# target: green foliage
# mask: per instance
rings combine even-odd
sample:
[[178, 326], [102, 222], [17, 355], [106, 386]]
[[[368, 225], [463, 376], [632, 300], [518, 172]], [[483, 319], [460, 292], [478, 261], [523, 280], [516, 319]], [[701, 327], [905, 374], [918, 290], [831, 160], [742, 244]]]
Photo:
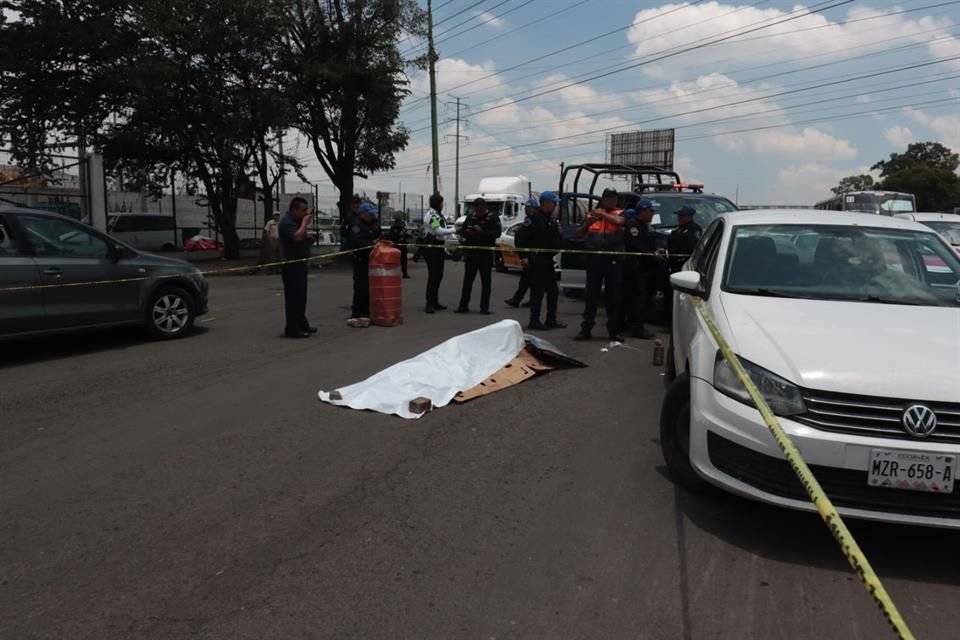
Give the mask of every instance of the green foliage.
[[836, 195], [843, 195], [851, 192], [858, 191], [869, 190], [875, 187], [875, 182], [873, 177], [867, 173], [861, 175], [849, 176], [842, 179], [838, 185], [830, 190]]

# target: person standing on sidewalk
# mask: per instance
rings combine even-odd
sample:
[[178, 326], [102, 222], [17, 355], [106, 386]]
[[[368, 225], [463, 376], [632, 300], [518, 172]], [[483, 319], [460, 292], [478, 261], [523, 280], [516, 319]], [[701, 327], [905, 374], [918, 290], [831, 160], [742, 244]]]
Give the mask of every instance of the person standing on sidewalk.
[[448, 309], [439, 303], [439, 289], [443, 278], [445, 259], [445, 251], [444, 244], [446, 238], [456, 233], [455, 229], [448, 227], [445, 219], [442, 214], [445, 199], [438, 193], [431, 195], [429, 200], [430, 208], [424, 219], [422, 231], [423, 237], [422, 243], [429, 246], [424, 247], [421, 253], [427, 263], [428, 271], [428, 279], [426, 287], [426, 303], [425, 312], [429, 314]]
[[381, 234], [377, 208], [369, 203], [363, 203], [358, 208], [350, 228], [350, 247], [353, 251], [352, 255], [353, 265], [353, 300], [351, 317], [348, 321], [348, 326], [364, 328], [370, 326], [369, 273], [369, 261], [372, 248]]
[[491, 315], [490, 306], [492, 271], [494, 260], [493, 248], [502, 232], [502, 227], [498, 216], [490, 215], [483, 198], [476, 198], [474, 202], [473, 210], [468, 214], [461, 228], [461, 235], [465, 238], [467, 246], [482, 247], [477, 249], [465, 249], [465, 269], [461, 297], [456, 313], [468, 313], [473, 284], [478, 273], [481, 281], [480, 313], [486, 315]]
[[576, 335], [576, 340], [588, 340], [592, 338], [592, 332], [601, 296], [605, 295], [605, 303], [607, 315], [607, 327], [610, 340], [614, 342], [624, 342], [621, 332], [620, 300], [622, 293], [623, 256], [612, 254], [624, 252], [624, 219], [622, 210], [618, 208], [618, 195], [615, 189], [607, 188], [603, 193], [598, 207], [589, 213], [586, 219], [576, 232], [577, 237], [586, 237], [585, 246], [588, 251], [604, 252], [597, 255], [587, 255], [585, 305], [580, 333]]
[[[530, 278], [529, 259], [528, 255], [522, 252], [518, 252], [522, 265], [522, 269], [517, 289], [513, 296], [504, 301], [506, 305], [515, 308], [520, 307], [527, 292], [530, 286]], [[524, 221], [531, 216], [538, 207], [538, 200], [531, 198], [525, 204], [525, 213], [526, 217]]]
[[310, 326], [305, 314], [307, 300], [310, 242], [307, 233], [312, 216], [307, 201], [301, 197], [296, 197], [291, 201], [290, 208], [278, 224], [278, 236], [283, 262], [281, 272], [284, 289], [284, 298], [286, 323], [284, 335], [288, 338], [302, 338], [309, 337], [318, 331]]
[[[562, 248], [562, 236], [558, 222], [554, 216], [560, 201], [558, 195], [550, 191], [541, 193], [539, 204], [525, 220], [515, 239], [518, 247], [538, 250], [527, 254], [531, 292], [529, 330], [543, 330], [567, 327], [557, 319], [559, 292], [554, 264], [554, 257], [557, 251]], [[545, 324], [540, 322], [542, 303], [545, 294], [547, 299], [547, 311]]]

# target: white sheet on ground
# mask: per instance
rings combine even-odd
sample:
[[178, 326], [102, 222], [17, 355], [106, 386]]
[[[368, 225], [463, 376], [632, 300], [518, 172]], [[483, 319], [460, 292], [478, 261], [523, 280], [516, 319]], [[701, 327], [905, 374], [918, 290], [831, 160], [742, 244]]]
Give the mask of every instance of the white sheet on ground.
[[338, 389], [343, 400], [331, 401], [329, 392], [319, 391], [320, 400], [335, 405], [396, 415], [409, 419], [416, 419], [422, 416], [409, 411], [409, 402], [419, 397], [430, 398], [434, 408], [446, 406], [461, 391], [474, 387], [502, 368], [518, 355], [525, 343], [521, 324], [512, 320], [504, 320], [487, 327], [455, 337], [415, 357], [392, 366], [359, 383]]

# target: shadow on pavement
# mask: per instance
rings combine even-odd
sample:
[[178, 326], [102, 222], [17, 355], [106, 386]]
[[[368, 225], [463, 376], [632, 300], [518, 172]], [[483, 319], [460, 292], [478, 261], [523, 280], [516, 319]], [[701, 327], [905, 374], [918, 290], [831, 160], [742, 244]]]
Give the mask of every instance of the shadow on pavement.
[[[714, 489], [701, 496], [674, 486], [677, 512], [686, 516], [690, 524], [739, 548], [772, 560], [833, 570], [850, 570], [849, 566], [819, 515], [785, 509], [745, 499]], [[848, 518], [843, 519], [881, 578], [886, 577], [950, 585], [960, 585], [960, 573], [956, 569], [960, 560], [960, 547], [956, 543], [956, 531], [951, 530], [879, 523]], [[661, 466], [658, 471], [669, 479], [667, 469]]]
[[[122, 350], [152, 343], [141, 327], [125, 327], [119, 328], [80, 332], [49, 337], [25, 338], [20, 340], [3, 343], [0, 347], [0, 369], [22, 365], [86, 355], [100, 352]], [[208, 332], [208, 327], [195, 326], [190, 333], [177, 341], [194, 339]]]

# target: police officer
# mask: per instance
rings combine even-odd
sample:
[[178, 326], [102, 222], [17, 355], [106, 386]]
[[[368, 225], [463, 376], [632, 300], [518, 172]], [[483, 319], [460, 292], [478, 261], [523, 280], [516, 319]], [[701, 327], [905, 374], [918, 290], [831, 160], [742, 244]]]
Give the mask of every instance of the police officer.
[[[530, 286], [530, 273], [528, 256], [522, 252], [517, 252], [521, 260], [522, 265], [522, 269], [517, 289], [513, 296], [504, 301], [506, 305], [516, 308], [520, 306]], [[525, 204], [525, 218], [524, 223], [529, 218], [538, 207], [539, 203], [536, 199], [530, 198]]]
[[350, 232], [352, 224], [362, 203], [362, 199], [358, 194], [354, 194], [351, 199], [350, 212], [341, 220], [340, 229], [340, 240], [341, 250], [347, 250], [350, 245]]
[[350, 228], [350, 239], [353, 262], [353, 301], [351, 319], [347, 322], [351, 326], [369, 326], [370, 305], [369, 296], [369, 261], [372, 248], [381, 234], [377, 208], [369, 203], [363, 203], [358, 208]]
[[429, 201], [430, 209], [424, 219], [422, 230], [423, 239], [422, 243], [427, 246], [423, 248], [421, 254], [426, 262], [428, 269], [428, 279], [426, 287], [426, 303], [425, 312], [429, 314], [448, 309], [439, 303], [439, 288], [443, 278], [445, 256], [444, 243], [447, 237], [456, 233], [455, 229], [448, 227], [445, 219], [442, 214], [444, 199], [440, 194], [436, 193], [431, 196]]
[[656, 237], [649, 225], [653, 218], [653, 204], [648, 198], [642, 198], [635, 204], [635, 209], [625, 212], [625, 226], [624, 241], [627, 254], [624, 262], [623, 315], [623, 327], [632, 327], [632, 337], [650, 340], [654, 335], [646, 330], [644, 323], [649, 307], [649, 288], [657, 266], [657, 258]]
[[311, 220], [310, 209], [306, 200], [301, 197], [295, 197], [291, 202], [289, 210], [278, 223], [278, 233], [281, 255], [284, 261], [281, 267], [284, 295], [286, 325], [284, 335], [288, 338], [306, 338], [318, 331], [311, 327], [305, 315], [308, 284], [308, 260], [310, 256], [310, 241], [307, 235], [308, 228]]
[[[587, 255], [585, 305], [580, 333], [574, 338], [578, 340], [588, 340], [592, 338], [592, 332], [601, 295], [605, 292], [608, 334], [611, 341], [622, 342], [621, 327], [622, 268], [623, 258], [615, 255]], [[606, 252], [624, 252], [624, 222], [623, 211], [618, 208], [618, 195], [615, 189], [605, 189], [602, 195], [599, 206], [589, 213], [585, 221], [576, 231], [576, 237], [585, 237], [586, 250]]]
[[[567, 327], [557, 317], [559, 292], [554, 265], [554, 258], [556, 251], [562, 248], [562, 237], [558, 222], [554, 216], [560, 200], [556, 193], [547, 191], [540, 195], [538, 207], [532, 209], [525, 219], [523, 225], [515, 237], [519, 247], [540, 250], [526, 254], [531, 292], [529, 330], [543, 330]], [[546, 323], [540, 323], [542, 303], [545, 294], [547, 299]]]
[[402, 277], [409, 280], [408, 267], [408, 249], [406, 245], [409, 238], [403, 214], [397, 213], [391, 226], [388, 232], [388, 238], [400, 249], [401, 255], [401, 261]]
[[702, 228], [694, 220], [697, 210], [686, 204], [677, 211], [678, 227], [672, 231], [668, 241], [668, 251], [671, 256], [670, 261], [672, 273], [680, 271], [683, 265], [689, 258], [702, 236]]
[[491, 280], [494, 255], [493, 248], [502, 232], [502, 227], [498, 216], [489, 214], [485, 200], [481, 197], [474, 200], [474, 206], [462, 224], [460, 232], [468, 246], [485, 247], [490, 248], [466, 249], [464, 259], [465, 269], [461, 297], [456, 313], [467, 313], [475, 279], [479, 273], [481, 283], [480, 313], [486, 315], [490, 315]]

